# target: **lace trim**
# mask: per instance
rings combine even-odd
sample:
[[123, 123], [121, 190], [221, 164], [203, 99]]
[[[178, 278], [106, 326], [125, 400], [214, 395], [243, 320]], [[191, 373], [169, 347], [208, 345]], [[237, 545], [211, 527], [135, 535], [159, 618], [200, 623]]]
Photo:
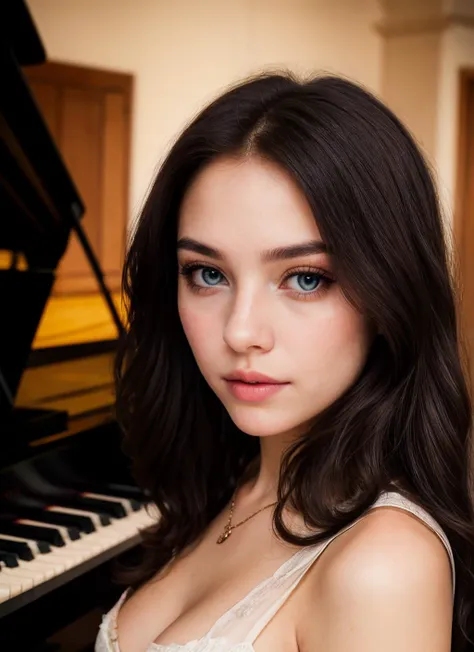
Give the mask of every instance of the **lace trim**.
[[211, 633], [216, 629], [228, 621], [234, 618], [244, 618], [250, 614], [263, 598], [267, 595], [269, 590], [277, 589], [282, 585], [287, 582], [289, 577], [293, 575], [298, 571], [305, 568], [311, 560], [317, 550], [322, 546], [321, 542], [315, 546], [310, 546], [300, 549], [278, 568], [276, 572], [271, 576], [265, 579], [219, 618], [211, 629]]
[[[278, 588], [283, 582], [287, 581], [288, 577], [307, 564], [307, 557], [314, 553], [314, 547], [306, 547], [297, 551], [276, 570], [274, 574], [266, 578], [245, 596], [222, 615], [204, 636], [190, 641], [185, 644], [166, 644], [152, 643], [146, 652], [180, 652], [187, 650], [194, 652], [222, 652], [226, 649], [230, 652], [255, 652], [251, 642], [243, 642], [229, 648], [229, 642], [225, 636], [213, 636], [213, 632], [224, 623], [235, 618], [244, 618], [250, 613], [264, 596], [270, 585]], [[118, 645], [117, 614], [128, 592], [128, 588], [121, 596], [112, 609], [103, 617], [102, 628], [105, 636], [109, 643], [112, 652], [121, 652]], [[321, 547], [320, 543], [315, 547]]]
[[[227, 649], [231, 652], [255, 652], [252, 643], [248, 640], [228, 649], [229, 641], [225, 636], [213, 636], [235, 619], [243, 619], [250, 615], [270, 591], [272, 593], [284, 584], [289, 584], [289, 592], [298, 584], [299, 570], [301, 577], [320, 553], [334, 538], [333, 537], [317, 544], [300, 549], [278, 568], [273, 575], [265, 579], [245, 596], [222, 615], [202, 638], [192, 640], [185, 644], [176, 644], [166, 645], [153, 643], [147, 652], [179, 652], [187, 650], [194, 652], [222, 652]], [[455, 570], [453, 553], [449, 541], [438, 523], [423, 509], [397, 492], [383, 492], [364, 514], [360, 518], [368, 514], [374, 507], [385, 506], [399, 507], [412, 513], [431, 528], [439, 537], [446, 547], [451, 563], [453, 583], [453, 600], [455, 592]], [[104, 617], [103, 626], [113, 652], [120, 652], [117, 641], [117, 613], [129, 590], [126, 590], [111, 611]], [[356, 524], [356, 521], [342, 530], [338, 535]], [[258, 621], [265, 624], [265, 617]], [[290, 576], [294, 577], [293, 581], [289, 582]]]
[[252, 643], [275, 612], [288, 597], [308, 570], [326, 547], [337, 537], [353, 527], [375, 507], [386, 506], [399, 507], [415, 515], [436, 533], [444, 544], [449, 556], [451, 564], [453, 584], [453, 602], [455, 595], [455, 572], [454, 559], [449, 541], [443, 530], [434, 518], [421, 507], [406, 498], [397, 492], [386, 491], [381, 493], [376, 500], [360, 518], [351, 523], [335, 535], [313, 546], [309, 546], [301, 549], [291, 557], [270, 577], [265, 580], [227, 612], [215, 623], [209, 634], [218, 634], [226, 628], [233, 620], [247, 617], [257, 608], [267, 595], [274, 595], [282, 585], [286, 584], [287, 588], [279, 598], [271, 604], [255, 625], [249, 631], [247, 640]]
[[448, 554], [450, 560], [452, 575], [452, 593], [454, 602], [456, 583], [456, 576], [455, 563], [451, 545], [444, 531], [438, 523], [425, 509], [408, 499], [398, 492], [383, 492], [371, 507], [371, 509], [383, 505], [397, 507], [407, 510], [416, 516], [436, 533], [444, 545]]
[[210, 638], [206, 636], [201, 639], [196, 639], [185, 644], [158, 644], [154, 643], [148, 648], [147, 652], [182, 652], [186, 651], [193, 652], [255, 652], [252, 644], [248, 643], [240, 643], [231, 647], [225, 637]]

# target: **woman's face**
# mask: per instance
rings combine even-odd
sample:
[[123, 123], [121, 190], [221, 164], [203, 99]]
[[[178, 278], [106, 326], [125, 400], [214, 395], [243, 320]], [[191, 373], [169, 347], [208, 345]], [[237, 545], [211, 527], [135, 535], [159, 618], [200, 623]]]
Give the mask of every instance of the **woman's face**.
[[[178, 287], [178, 310], [184, 330], [200, 370], [238, 428], [251, 435], [263, 437], [275, 435], [299, 436], [318, 413], [331, 404], [354, 383], [365, 362], [372, 339], [366, 319], [346, 300], [334, 275], [329, 253], [315, 251], [305, 255], [265, 258], [265, 252], [321, 240], [318, 228], [305, 196], [288, 174], [276, 164], [253, 157], [243, 160], [221, 158], [208, 165], [194, 180], [183, 199], [178, 224], [178, 256], [179, 272], [188, 264], [197, 265], [185, 276], [180, 272]], [[258, 401], [246, 400], [225, 378], [236, 370], [257, 371], [283, 383], [276, 392]], [[184, 239], [191, 240], [214, 250], [205, 252]]]

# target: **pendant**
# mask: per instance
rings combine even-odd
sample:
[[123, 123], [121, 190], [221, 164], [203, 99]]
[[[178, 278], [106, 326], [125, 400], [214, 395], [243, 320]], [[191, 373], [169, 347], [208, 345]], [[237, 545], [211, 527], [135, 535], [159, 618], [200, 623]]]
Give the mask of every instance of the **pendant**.
[[233, 528], [229, 528], [225, 530], [225, 531], [222, 535], [221, 534], [217, 540], [218, 545], [219, 544], [221, 544], [226, 541], [229, 536], [231, 535], [232, 531]]

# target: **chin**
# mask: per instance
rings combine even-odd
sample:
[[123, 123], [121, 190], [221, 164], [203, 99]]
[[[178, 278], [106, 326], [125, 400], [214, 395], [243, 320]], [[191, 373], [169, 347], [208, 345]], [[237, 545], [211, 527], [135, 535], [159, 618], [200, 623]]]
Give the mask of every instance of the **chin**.
[[268, 437], [281, 435], [285, 433], [297, 430], [299, 423], [292, 420], [285, 421], [280, 415], [274, 413], [270, 414], [271, 410], [266, 411], [265, 409], [252, 408], [236, 409], [235, 407], [225, 406], [232, 421], [240, 430], [250, 436], [261, 437]]

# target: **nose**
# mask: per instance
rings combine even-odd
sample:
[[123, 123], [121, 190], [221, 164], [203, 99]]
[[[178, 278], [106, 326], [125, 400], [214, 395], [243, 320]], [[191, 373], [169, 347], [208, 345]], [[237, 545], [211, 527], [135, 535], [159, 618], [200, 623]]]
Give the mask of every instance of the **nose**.
[[256, 292], [241, 292], [232, 303], [229, 315], [225, 323], [223, 336], [227, 345], [236, 352], [244, 353], [251, 349], [271, 350], [274, 345], [274, 334], [270, 312], [266, 303]]

